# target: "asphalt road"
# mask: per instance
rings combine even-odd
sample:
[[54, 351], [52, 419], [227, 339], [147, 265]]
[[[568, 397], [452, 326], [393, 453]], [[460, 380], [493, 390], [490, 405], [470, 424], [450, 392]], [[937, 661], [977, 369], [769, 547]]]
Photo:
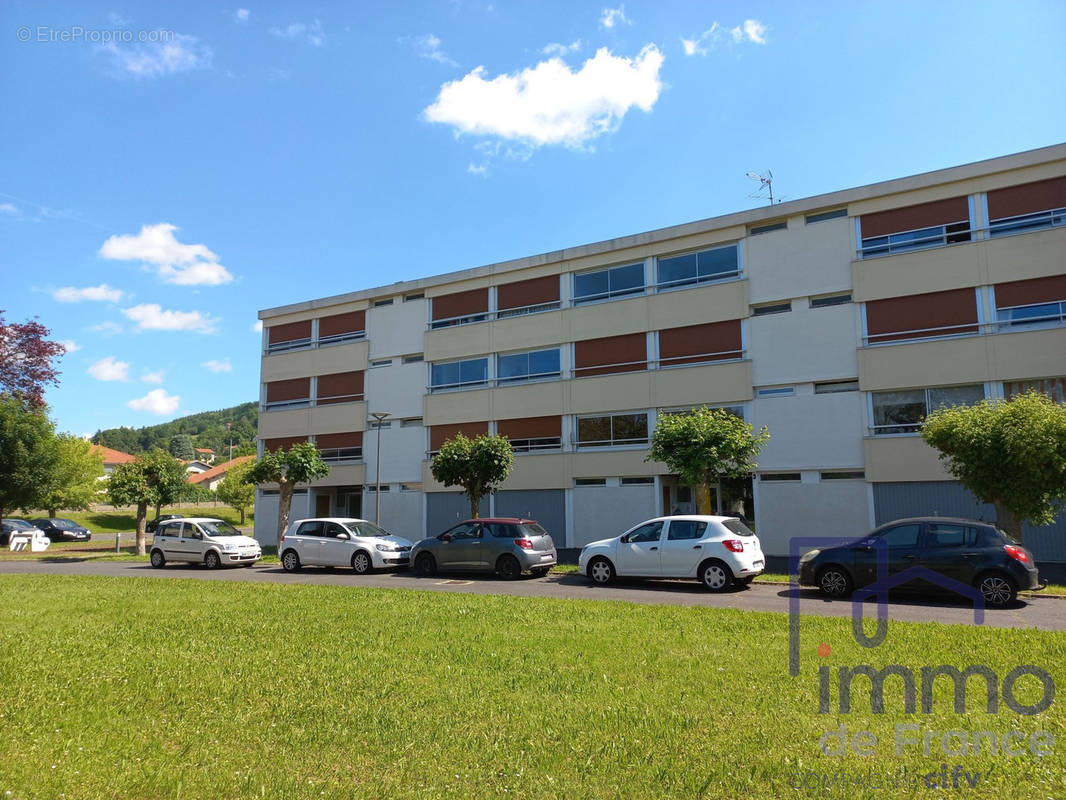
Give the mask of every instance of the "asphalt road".
[[[695, 582], [667, 580], [655, 581], [620, 580], [608, 587], [595, 587], [579, 574], [564, 574], [506, 582], [491, 576], [450, 576], [420, 577], [408, 572], [387, 572], [358, 577], [348, 569], [306, 568], [291, 575], [275, 564], [210, 571], [201, 566], [170, 565], [158, 571], [142, 561], [44, 560], [0, 561], [0, 575], [17, 573], [202, 580], [267, 582], [289, 584], [355, 586], [566, 599], [591, 599], [788, 613], [792, 589], [786, 585], [753, 585], [744, 589], [714, 595]], [[1012, 608], [985, 611], [985, 626], [1066, 631], [1066, 598], [1037, 597], [1019, 600]], [[920, 598], [894, 597], [889, 604], [889, 619], [905, 621], [934, 621], [949, 624], [973, 624], [973, 608], [949, 598]], [[824, 599], [813, 589], [798, 589], [801, 614], [848, 617], [851, 613], [851, 602]], [[876, 615], [872, 605], [866, 616]]]

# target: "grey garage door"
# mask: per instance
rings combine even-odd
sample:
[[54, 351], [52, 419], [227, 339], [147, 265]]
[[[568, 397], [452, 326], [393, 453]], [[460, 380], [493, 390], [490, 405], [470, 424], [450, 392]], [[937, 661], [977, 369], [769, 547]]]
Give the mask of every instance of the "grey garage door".
[[[434, 492], [426, 494], [426, 537], [435, 536], [454, 526], [460, 522], [470, 517], [470, 504], [466, 495], [459, 492]], [[488, 497], [483, 497], [479, 504], [479, 516], [487, 516], [489, 512], [489, 504]]]
[[502, 491], [495, 495], [495, 515], [503, 517], [523, 517], [535, 519], [552, 535], [557, 547], [565, 547], [565, 505], [564, 490], [524, 490]]
[[[903, 517], [932, 515], [953, 516], [990, 521], [997, 520], [993, 505], [980, 503], [971, 493], [955, 482], [907, 482], [903, 483], [874, 483], [875, 520], [878, 525]], [[1058, 517], [1054, 525], [1046, 527], [1023, 526], [1024, 545], [1030, 549], [1037, 561], [1058, 562], [1066, 561], [1066, 512]]]

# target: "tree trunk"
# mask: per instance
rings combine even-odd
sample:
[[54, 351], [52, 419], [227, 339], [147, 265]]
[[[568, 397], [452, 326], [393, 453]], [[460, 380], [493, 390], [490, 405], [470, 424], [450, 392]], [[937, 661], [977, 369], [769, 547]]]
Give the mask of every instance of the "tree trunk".
[[279, 506], [278, 519], [277, 542], [280, 547], [281, 538], [287, 529], [289, 521], [294, 486], [291, 482], [285, 481], [279, 484]]
[[139, 502], [137, 508], [136, 541], [136, 554], [143, 556], [146, 552], [146, 528], [147, 506], [147, 502]]
[[56, 513], [57, 509], [51, 508], [53, 509], [48, 509], [48, 513], [49, 517], [53, 519], [56, 518]]
[[162, 504], [158, 503], [155, 506], [155, 515], [157, 519], [160, 515], [161, 509], [161, 505]]
[[698, 514], [709, 515], [714, 513], [711, 503], [711, 493], [709, 484], [703, 483], [696, 487], [697, 502]]
[[239, 509], [240, 513], [240, 525], [243, 526], [245, 525], [245, 509], [246, 508], [242, 507]]
[[479, 505], [480, 497], [475, 495], [473, 492], [468, 492], [468, 499], [470, 500], [471, 512], [471, 519], [479, 519]]
[[997, 523], [999, 527], [1018, 541], [1019, 543], [1023, 542], [1022, 522], [1022, 518], [1000, 501], [994, 501], [997, 517]]

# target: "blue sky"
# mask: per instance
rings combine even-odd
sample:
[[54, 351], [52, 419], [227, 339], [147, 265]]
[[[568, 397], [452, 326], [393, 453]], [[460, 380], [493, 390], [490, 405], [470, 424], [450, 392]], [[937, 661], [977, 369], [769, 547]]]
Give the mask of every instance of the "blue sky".
[[758, 206], [747, 171], [773, 170], [777, 195], [792, 199], [1057, 143], [1066, 139], [1066, 107], [1057, 88], [1066, 60], [1066, 4], [1061, 2], [707, 3], [448, 2], [430, 3], [38, 3], [9, 1], [0, 10], [0, 138], [0, 303], [9, 321], [37, 316], [72, 348], [63, 358], [61, 384], [46, 395], [59, 428], [80, 434], [118, 425], [139, 426], [257, 398], [260, 337], [252, 330], [258, 309], [479, 265]]

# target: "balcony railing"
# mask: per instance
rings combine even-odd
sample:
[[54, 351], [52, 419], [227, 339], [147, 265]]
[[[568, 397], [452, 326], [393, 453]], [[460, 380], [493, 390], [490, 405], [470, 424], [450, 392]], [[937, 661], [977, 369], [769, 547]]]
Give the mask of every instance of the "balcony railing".
[[356, 402], [362, 402], [365, 398], [365, 394], [358, 394], [338, 395], [319, 398], [308, 398], [280, 401], [267, 402], [262, 405], [261, 411], [266, 412], [289, 409], [325, 406]]
[[265, 351], [267, 355], [318, 347], [323, 347], [364, 340], [366, 339], [366, 331], [362, 330], [323, 337], [316, 340], [310, 337], [276, 343], [268, 345]]
[[319, 448], [319, 454], [326, 463], [334, 464], [358, 462], [362, 460], [362, 447], [349, 447], [347, 448]]
[[992, 220], [988, 227], [989, 236], [994, 237], [1037, 230], [1066, 225], [1066, 208], [1059, 208], [1049, 210]]

